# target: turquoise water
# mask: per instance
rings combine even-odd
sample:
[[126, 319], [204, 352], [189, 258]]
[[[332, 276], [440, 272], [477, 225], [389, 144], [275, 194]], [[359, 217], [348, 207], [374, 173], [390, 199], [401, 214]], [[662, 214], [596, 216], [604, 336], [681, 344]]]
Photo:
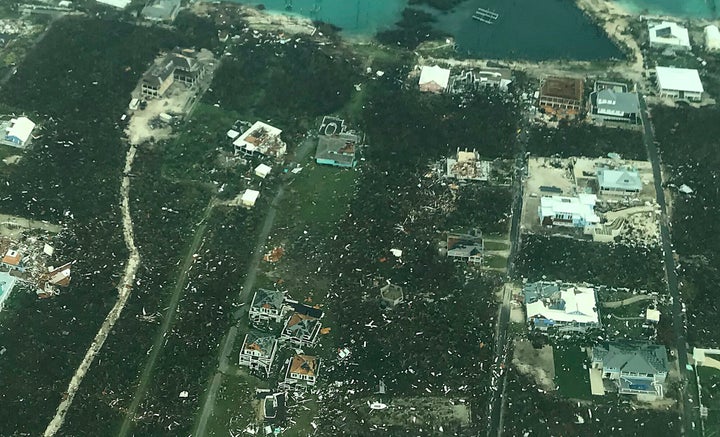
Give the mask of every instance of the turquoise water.
[[[622, 54], [598, 27], [592, 24], [574, 4], [573, 0], [467, 0], [450, 13], [436, 13], [438, 28], [454, 36], [460, 52], [475, 56], [502, 59], [524, 59], [536, 61], [551, 59], [565, 59], [588, 60], [619, 58]], [[407, 6], [407, 0], [292, 0], [292, 13], [331, 23], [341, 27], [347, 34], [357, 36], [371, 36], [379, 30], [390, 28], [399, 19], [401, 11]], [[501, 17], [492, 25], [472, 20], [473, 13], [479, 6], [497, 12]], [[268, 10], [281, 13], [288, 13], [285, 7], [287, 0], [238, 1], [252, 5], [264, 4]]]
[[342, 28], [348, 34], [362, 36], [366, 35], [370, 36], [383, 29], [391, 27], [399, 19], [401, 11], [407, 6], [407, 0], [292, 0], [292, 9], [288, 10], [286, 6], [288, 0], [252, 0], [248, 1], [236, 0], [236, 2], [251, 5], [263, 4], [269, 11], [295, 14], [330, 23]]
[[665, 15], [669, 15], [683, 17], [706, 18], [717, 18], [717, 8], [720, 4], [720, 0], [615, 0], [620, 4], [625, 7], [630, 11], [638, 14], [645, 12], [650, 14]]

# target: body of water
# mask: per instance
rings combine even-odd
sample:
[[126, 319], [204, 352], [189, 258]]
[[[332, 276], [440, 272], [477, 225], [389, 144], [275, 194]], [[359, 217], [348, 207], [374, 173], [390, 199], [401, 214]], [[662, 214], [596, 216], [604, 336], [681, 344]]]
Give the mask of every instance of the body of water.
[[618, 4], [623, 6], [630, 11], [636, 13], [646, 13], [656, 15], [668, 15], [681, 17], [700, 18], [717, 18], [717, 7], [720, 6], [720, 0], [616, 0]]
[[[621, 52], [607, 37], [601, 29], [590, 22], [576, 6], [572, 0], [467, 0], [450, 13], [435, 12], [438, 28], [454, 37], [460, 52], [474, 56], [501, 59], [525, 59], [535, 61], [554, 59], [595, 60], [622, 57]], [[293, 13], [334, 24], [342, 28], [347, 34], [355, 36], [371, 36], [380, 30], [389, 28], [399, 20], [401, 11], [408, 5], [406, 0], [254, 0], [239, 2], [254, 5], [263, 4], [270, 11], [278, 13]], [[473, 12], [480, 7], [496, 12], [501, 16], [492, 24], [486, 24], [472, 19]], [[285, 7], [292, 3], [291, 12]]]

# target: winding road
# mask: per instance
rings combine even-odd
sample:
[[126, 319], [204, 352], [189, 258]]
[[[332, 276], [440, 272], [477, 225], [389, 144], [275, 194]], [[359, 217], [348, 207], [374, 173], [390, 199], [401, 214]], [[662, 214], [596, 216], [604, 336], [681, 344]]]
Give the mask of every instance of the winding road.
[[54, 436], [64, 423], [65, 416], [74, 399], [81, 382], [120, 316], [132, 291], [136, 273], [140, 262], [140, 254], [135, 245], [132, 219], [130, 214], [129, 197], [131, 178], [128, 176], [131, 172], [137, 146], [131, 145], [127, 151], [120, 192], [122, 200], [121, 205], [123, 232], [125, 243], [129, 253], [124, 272], [123, 279], [118, 286], [118, 299], [113, 307], [106, 317], [69, 384], [66, 394], [58, 407], [55, 415], [44, 432], [45, 437]]

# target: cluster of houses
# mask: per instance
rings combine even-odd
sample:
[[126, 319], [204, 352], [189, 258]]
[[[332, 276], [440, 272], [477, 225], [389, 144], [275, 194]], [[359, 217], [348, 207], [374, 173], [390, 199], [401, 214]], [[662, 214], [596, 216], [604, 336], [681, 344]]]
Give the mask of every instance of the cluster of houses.
[[54, 248], [48, 244], [39, 244], [38, 241], [33, 241], [34, 244], [20, 243], [3, 237], [0, 241], [0, 294], [0, 310], [2, 310], [17, 282], [25, 283], [34, 288], [38, 298], [46, 298], [58, 294], [60, 288], [65, 288], [70, 285], [71, 277], [71, 268], [74, 262], [69, 262], [57, 267], [46, 265], [47, 259], [54, 254]]
[[[652, 400], [664, 398], [664, 385], [669, 366], [666, 347], [641, 341], [611, 341], [604, 344], [593, 347], [591, 351], [592, 366], [589, 370], [593, 394], [601, 395], [608, 391], [639, 396], [641, 400]], [[592, 330], [602, 328], [597, 302], [597, 288], [590, 286], [558, 282], [540, 281], [525, 284], [523, 288], [524, 308], [529, 329], [544, 333], [555, 333], [569, 336], [586, 333]], [[647, 313], [647, 321], [657, 322], [660, 318], [656, 311]]]
[[420, 74], [418, 82], [419, 90], [423, 92], [438, 93], [447, 93], [457, 94], [475, 91], [486, 86], [495, 86], [502, 90], [507, 90], [508, 86], [512, 81], [511, 70], [504, 68], [488, 68], [469, 70], [464, 70], [452, 76], [451, 70], [435, 65], [433, 66], [424, 66], [420, 67]]
[[[266, 377], [269, 376], [279, 348], [283, 345], [296, 348], [295, 353], [286, 361], [284, 378], [278, 384], [279, 390], [292, 390], [305, 389], [314, 386], [320, 369], [320, 358], [306, 354], [301, 349], [315, 346], [322, 329], [322, 321], [323, 313], [319, 308], [303, 304], [286, 297], [284, 292], [274, 290], [258, 289], [254, 295], [249, 311], [250, 324], [256, 329], [245, 336], [239, 356], [239, 364], [247, 367]], [[282, 325], [279, 336], [267, 332], [272, 326]]]
[[[585, 193], [580, 193], [575, 196], [565, 196], [551, 193], [562, 190], [552, 187], [539, 187], [543, 191], [549, 192], [551, 195], [543, 195], [538, 206], [538, 217], [542, 226], [558, 226], [582, 228], [590, 227], [598, 224], [602, 221], [595, 211], [598, 198], [597, 194]], [[643, 183], [638, 170], [631, 166], [620, 166], [612, 168], [602, 164], [595, 167], [596, 192], [606, 198], [636, 197], [643, 188]]]

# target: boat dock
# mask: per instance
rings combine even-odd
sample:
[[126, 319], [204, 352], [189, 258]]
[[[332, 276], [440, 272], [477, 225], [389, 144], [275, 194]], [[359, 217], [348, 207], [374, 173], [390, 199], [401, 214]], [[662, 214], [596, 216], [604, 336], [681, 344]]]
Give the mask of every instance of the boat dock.
[[489, 10], [482, 8], [478, 8], [472, 16], [472, 19], [488, 24], [493, 24], [496, 19], [497, 21], [499, 14]]

